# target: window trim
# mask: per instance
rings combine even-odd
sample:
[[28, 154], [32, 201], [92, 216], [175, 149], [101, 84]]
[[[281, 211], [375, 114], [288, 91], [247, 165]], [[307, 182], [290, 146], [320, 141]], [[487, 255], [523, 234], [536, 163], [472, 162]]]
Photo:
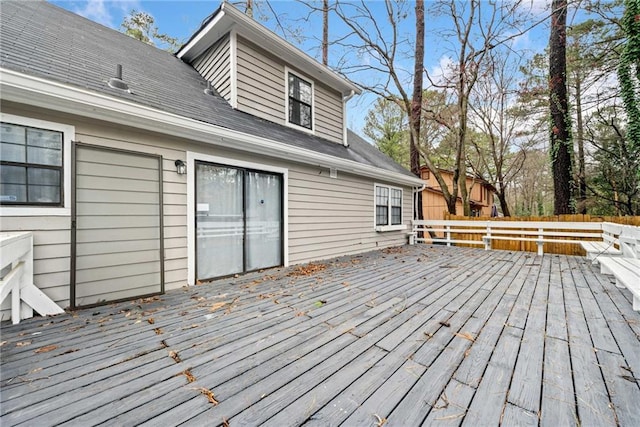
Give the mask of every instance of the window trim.
[[[303, 74], [293, 70], [285, 65], [284, 70], [284, 88], [285, 102], [284, 117], [285, 125], [311, 134], [315, 134], [316, 125], [315, 120], [315, 112], [316, 108], [315, 95], [315, 85], [314, 81]], [[305, 81], [311, 85], [311, 129], [290, 122], [289, 117], [289, 73], [300, 79]]]
[[[373, 218], [374, 230], [377, 232], [382, 232], [393, 231], [406, 230], [407, 226], [404, 222], [405, 209], [404, 208], [404, 188], [378, 183], [374, 183], [373, 190]], [[389, 189], [388, 206], [388, 225], [376, 225], [376, 202], [377, 188], [382, 187]], [[391, 190], [399, 190], [401, 193], [401, 223], [393, 225], [391, 224], [392, 212], [392, 207], [391, 202], [392, 198], [391, 194]]]
[[23, 126], [61, 132], [63, 133], [63, 143], [62, 186], [63, 198], [61, 206], [16, 205], [12, 206], [8, 205], [0, 205], [0, 217], [5, 216], [71, 216], [71, 146], [72, 142], [75, 138], [75, 127], [70, 125], [65, 124], [9, 114], [0, 113], [0, 121]]

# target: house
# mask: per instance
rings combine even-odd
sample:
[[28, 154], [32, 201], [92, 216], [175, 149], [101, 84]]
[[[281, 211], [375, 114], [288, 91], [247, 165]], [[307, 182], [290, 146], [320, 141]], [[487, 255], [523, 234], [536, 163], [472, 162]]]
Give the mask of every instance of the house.
[[[442, 193], [441, 187], [435, 177], [426, 166], [421, 168], [421, 176], [426, 185], [422, 193], [423, 215], [425, 219], [433, 220], [444, 219], [444, 215], [447, 210], [447, 205]], [[466, 176], [466, 186], [470, 193], [470, 198], [471, 216], [484, 217], [495, 216], [494, 199], [494, 193], [491, 185], [480, 177]], [[453, 181], [453, 172], [448, 170], [439, 169], [442, 176], [449, 189], [451, 190]], [[463, 210], [462, 199], [458, 196], [456, 203], [456, 211], [458, 215], [463, 215]]]
[[74, 308], [151, 295], [201, 281], [260, 269], [306, 262], [406, 243], [413, 213], [412, 194], [421, 188], [423, 182], [346, 128], [346, 103], [360, 89], [224, 2], [175, 56], [45, 2], [3, 2], [0, 38], [1, 150], [0, 231], [34, 231], [34, 283], [61, 306]]

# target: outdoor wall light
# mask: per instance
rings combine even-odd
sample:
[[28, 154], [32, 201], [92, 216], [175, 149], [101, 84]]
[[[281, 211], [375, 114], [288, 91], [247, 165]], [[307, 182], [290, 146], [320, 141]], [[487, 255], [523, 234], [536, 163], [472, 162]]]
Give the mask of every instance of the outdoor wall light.
[[183, 175], [186, 174], [187, 170], [187, 168], [185, 164], [182, 160], [179, 159], [175, 161], [176, 170], [179, 175]]

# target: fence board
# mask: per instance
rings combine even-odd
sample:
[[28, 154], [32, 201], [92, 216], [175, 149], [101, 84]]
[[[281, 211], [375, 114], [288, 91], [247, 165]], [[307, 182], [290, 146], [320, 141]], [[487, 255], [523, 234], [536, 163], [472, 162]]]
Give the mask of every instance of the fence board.
[[[489, 219], [485, 217], [470, 217], [455, 215], [445, 212], [444, 215], [444, 220], [468, 221], [477, 221], [488, 222], [492, 220], [499, 221], [528, 222], [610, 222], [625, 225], [640, 226], [640, 216], [594, 216], [586, 214], [562, 215], [539, 217], [532, 216], [520, 217], [502, 217]], [[492, 240], [492, 249], [515, 251], [537, 252], [537, 246], [535, 242], [524, 241]], [[579, 243], [574, 244], [554, 243], [544, 243], [544, 253], [585, 256], [586, 252], [580, 247]], [[452, 239], [478, 241], [482, 241], [482, 233], [451, 233]], [[506, 237], [513, 236], [519, 236], [515, 229], [513, 234], [502, 234], [500, 235]], [[457, 246], [476, 247], [476, 245], [466, 244], [456, 244]], [[568, 238], [568, 240], [577, 240], [579, 239]], [[558, 230], [561, 231], [572, 231], [570, 230]], [[594, 240], [592, 239], [580, 239], [583, 240]]]

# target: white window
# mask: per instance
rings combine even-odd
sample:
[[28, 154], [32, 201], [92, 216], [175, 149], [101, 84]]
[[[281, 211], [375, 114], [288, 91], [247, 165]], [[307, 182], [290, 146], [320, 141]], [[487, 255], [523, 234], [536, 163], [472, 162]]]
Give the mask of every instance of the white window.
[[0, 118], [0, 215], [68, 215], [70, 211], [70, 147], [74, 134], [74, 128], [70, 126], [22, 117], [5, 114]]
[[375, 227], [377, 231], [384, 231], [399, 230], [407, 228], [402, 222], [403, 216], [402, 208], [403, 204], [403, 189], [377, 184], [375, 186]]
[[294, 127], [299, 128], [308, 132], [312, 132], [314, 128], [314, 108], [313, 104], [314, 98], [314, 86], [313, 82], [294, 73], [286, 69], [286, 105], [287, 125]]

